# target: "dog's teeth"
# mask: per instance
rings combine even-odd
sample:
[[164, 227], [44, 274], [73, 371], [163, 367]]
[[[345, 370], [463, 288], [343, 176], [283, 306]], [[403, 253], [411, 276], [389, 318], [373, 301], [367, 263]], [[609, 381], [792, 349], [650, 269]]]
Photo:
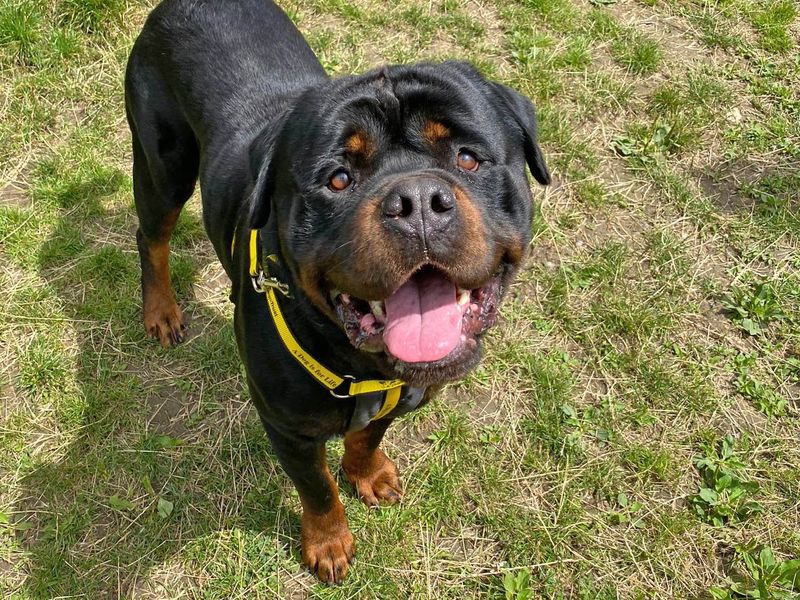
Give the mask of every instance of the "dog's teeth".
[[350, 298], [349, 294], [343, 293], [342, 292], [340, 296], [342, 304], [349, 304], [350, 302]]
[[380, 301], [370, 301], [369, 304], [372, 312], [375, 316], [378, 321], [384, 322], [385, 316], [383, 307], [383, 303]]
[[464, 305], [468, 303], [470, 299], [470, 291], [468, 290], [460, 290], [459, 296], [458, 299], [458, 304], [463, 306]]

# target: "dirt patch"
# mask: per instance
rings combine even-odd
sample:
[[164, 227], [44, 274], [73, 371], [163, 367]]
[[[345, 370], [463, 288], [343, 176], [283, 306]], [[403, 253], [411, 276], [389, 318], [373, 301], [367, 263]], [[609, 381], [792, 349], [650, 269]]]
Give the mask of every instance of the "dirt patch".
[[689, 66], [707, 62], [712, 53], [691, 34], [693, 27], [684, 19], [675, 15], [663, 15], [634, 1], [623, 1], [609, 6], [608, 9], [620, 23], [634, 28], [650, 37], [658, 43], [662, 50], [667, 63], [675, 63]]
[[93, 120], [94, 116], [89, 113], [89, 105], [85, 102], [79, 101], [64, 107], [58, 114], [54, 123], [56, 129], [65, 131], [74, 128], [80, 128]]
[[757, 205], [757, 201], [744, 195], [740, 191], [743, 185], [759, 181], [766, 176], [772, 174], [789, 173], [800, 168], [800, 163], [793, 163], [773, 154], [765, 157], [752, 156], [745, 159], [740, 159], [733, 161], [721, 161], [715, 164], [709, 164], [704, 168], [696, 167], [696, 178], [700, 187], [707, 197], [713, 201], [717, 207], [729, 214], [751, 213]]
[[732, 432], [737, 435], [749, 432], [759, 432], [764, 431], [768, 423], [766, 416], [755, 408], [751, 403], [737, 394], [732, 394], [732, 404], [713, 420], [711, 424], [716, 427], [725, 432]]
[[470, 417], [479, 425], [487, 425], [501, 421], [507, 416], [503, 405], [491, 388], [474, 386], [467, 388], [463, 386], [456, 386], [449, 390], [448, 402], [458, 406], [467, 406]]
[[153, 413], [148, 422], [148, 427], [156, 431], [180, 438], [186, 435], [189, 431], [184, 422], [188, 414], [188, 399], [176, 389], [169, 386], [164, 386], [145, 397], [145, 402]]
[[447, 568], [459, 567], [467, 571], [493, 570], [494, 566], [503, 560], [503, 550], [501, 544], [496, 540], [482, 527], [465, 526], [460, 531], [454, 532], [450, 535], [444, 535], [440, 540], [440, 548], [446, 552], [446, 557]]
[[22, 185], [13, 183], [8, 183], [0, 187], [0, 207], [8, 207], [27, 208], [31, 204], [29, 198]]
[[192, 597], [193, 593], [202, 590], [202, 577], [190, 573], [185, 565], [178, 564], [173, 562], [158, 566], [148, 573], [144, 574], [138, 572], [131, 575], [128, 580], [122, 584], [125, 595], [133, 600], [160, 600], [166, 597], [173, 598], [181, 598]]
[[494, 6], [480, 0], [471, 0], [461, 4], [459, 8], [483, 27], [486, 33], [486, 41], [490, 44], [495, 44], [500, 47], [505, 36], [501, 25], [502, 21], [497, 10]]
[[219, 262], [215, 258], [209, 262], [200, 270], [192, 287], [194, 299], [199, 302], [219, 309], [228, 304], [228, 297], [231, 284], [230, 280]]
[[19, 378], [19, 369], [10, 348], [13, 346], [10, 343], [6, 345], [4, 338], [3, 342], [9, 350], [2, 358], [4, 365], [0, 370], [0, 395], [3, 399], [0, 409], [0, 423], [7, 423], [10, 418], [25, 404], [24, 398], [17, 391], [14, 382]]

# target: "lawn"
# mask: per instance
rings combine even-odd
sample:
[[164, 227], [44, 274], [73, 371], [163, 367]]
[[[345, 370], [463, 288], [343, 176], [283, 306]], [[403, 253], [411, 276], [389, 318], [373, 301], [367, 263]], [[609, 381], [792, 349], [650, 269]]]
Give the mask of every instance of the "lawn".
[[[247, 396], [232, 331], [228, 284], [203, 233], [198, 200], [187, 205], [173, 241], [173, 279], [191, 329], [187, 343], [167, 352], [143, 334], [130, 172], [131, 156], [121, 89], [126, 56], [153, 2], [125, 0], [3, 0], [0, 11], [0, 597], [13, 599], [86, 598], [282, 598], [715, 599], [800, 597], [800, 155], [800, 14], [793, 0], [409, 0], [398, 4], [366, 0], [281, 1], [332, 75], [354, 73], [387, 62], [453, 58], [471, 60], [486, 74], [527, 94], [539, 107], [541, 140], [556, 181], [548, 189], [534, 188], [537, 205], [531, 256], [503, 308], [503, 321], [489, 336], [483, 366], [424, 409], [399, 421], [387, 437], [386, 450], [400, 468], [407, 495], [401, 506], [369, 511], [338, 476], [359, 555], [344, 586], [325, 588], [299, 566], [299, 498], [277, 463]], [[331, 469], [337, 473], [342, 443], [331, 442]]]

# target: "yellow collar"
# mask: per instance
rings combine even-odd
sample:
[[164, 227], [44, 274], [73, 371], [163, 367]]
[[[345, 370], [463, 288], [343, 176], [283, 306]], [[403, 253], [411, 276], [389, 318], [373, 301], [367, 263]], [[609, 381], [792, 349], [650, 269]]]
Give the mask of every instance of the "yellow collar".
[[[304, 369], [336, 398], [347, 398], [371, 393], [384, 392], [383, 405], [370, 420], [377, 420], [390, 413], [397, 405], [400, 399], [402, 387], [406, 384], [401, 380], [357, 380], [351, 375], [339, 376], [320, 363], [301, 346], [290, 330], [279, 306], [276, 290], [280, 291], [284, 296], [289, 297], [288, 285], [268, 275], [259, 263], [258, 230], [251, 229], [249, 240], [249, 274], [256, 292], [264, 293], [270, 313], [280, 338], [287, 350]], [[278, 258], [274, 253], [266, 257], [267, 267], [269, 262], [278, 263]], [[235, 236], [232, 249], [235, 244]]]

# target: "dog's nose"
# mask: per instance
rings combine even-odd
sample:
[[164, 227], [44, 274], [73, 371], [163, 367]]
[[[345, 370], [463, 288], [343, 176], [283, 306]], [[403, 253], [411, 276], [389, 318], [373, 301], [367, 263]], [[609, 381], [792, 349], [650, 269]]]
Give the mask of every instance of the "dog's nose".
[[425, 239], [428, 235], [445, 230], [454, 219], [456, 214], [456, 200], [453, 191], [444, 181], [430, 177], [418, 177], [401, 181], [394, 186], [382, 201], [383, 218], [392, 226], [406, 233], [416, 233]]

